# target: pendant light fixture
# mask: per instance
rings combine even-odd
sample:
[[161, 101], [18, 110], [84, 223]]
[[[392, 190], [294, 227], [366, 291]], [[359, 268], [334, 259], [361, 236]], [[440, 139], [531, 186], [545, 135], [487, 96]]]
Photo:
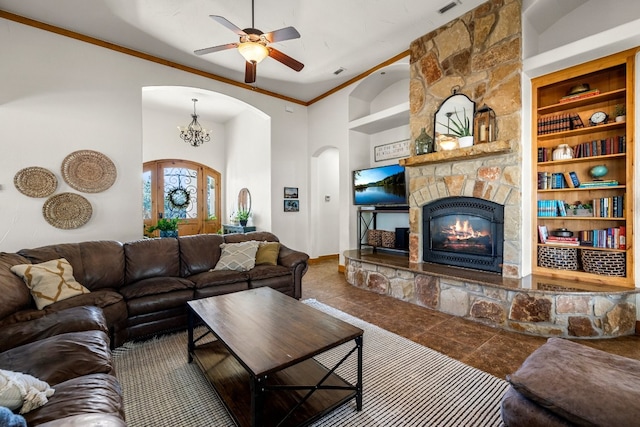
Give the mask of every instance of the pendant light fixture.
[[198, 116], [196, 113], [196, 102], [199, 100], [194, 98], [192, 100], [194, 104], [194, 110], [192, 116], [191, 114], [192, 119], [191, 123], [185, 127], [177, 126], [180, 131], [180, 138], [195, 147], [199, 146], [206, 142], [210, 141], [210, 137], [211, 131], [204, 128], [199, 124], [197, 120]]

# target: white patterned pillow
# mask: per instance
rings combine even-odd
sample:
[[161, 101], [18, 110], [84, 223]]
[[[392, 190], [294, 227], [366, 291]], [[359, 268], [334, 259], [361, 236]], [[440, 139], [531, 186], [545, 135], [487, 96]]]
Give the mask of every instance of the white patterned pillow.
[[254, 268], [256, 255], [259, 246], [259, 242], [255, 241], [245, 241], [247, 242], [233, 243], [224, 243], [220, 245], [222, 252], [219, 260], [213, 270], [223, 270], [246, 271]]
[[54, 394], [54, 390], [47, 383], [27, 374], [4, 370], [0, 370], [0, 405], [13, 410], [20, 408], [19, 414], [24, 414], [47, 403], [49, 397]]
[[11, 271], [22, 278], [29, 289], [38, 309], [42, 309], [48, 305], [78, 295], [91, 292], [75, 280], [72, 267], [66, 259], [62, 258], [61, 259], [53, 260], [38, 264], [23, 264], [12, 266]]

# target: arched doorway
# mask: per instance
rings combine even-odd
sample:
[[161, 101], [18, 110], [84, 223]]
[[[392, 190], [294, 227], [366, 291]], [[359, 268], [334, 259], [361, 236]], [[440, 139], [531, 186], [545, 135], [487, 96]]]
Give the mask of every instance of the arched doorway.
[[213, 169], [201, 164], [187, 160], [163, 159], [143, 163], [143, 218], [145, 231], [149, 226], [157, 223], [158, 218], [180, 218], [179, 235], [190, 235], [204, 233], [217, 233], [221, 227], [221, 215], [220, 194], [221, 182], [220, 173]]

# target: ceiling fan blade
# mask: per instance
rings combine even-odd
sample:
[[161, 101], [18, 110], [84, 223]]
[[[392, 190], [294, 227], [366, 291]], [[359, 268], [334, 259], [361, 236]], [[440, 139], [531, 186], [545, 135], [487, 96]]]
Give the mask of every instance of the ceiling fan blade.
[[193, 52], [197, 55], [203, 55], [215, 52], [236, 48], [239, 45], [236, 43], [230, 43], [228, 44], [222, 45], [206, 48], [196, 50]]
[[254, 62], [246, 61], [245, 72], [245, 83], [254, 83], [256, 79], [256, 74], [257, 64]]
[[301, 37], [299, 33], [295, 28], [290, 26], [264, 34], [267, 40], [271, 43], [283, 41], [293, 39], [299, 38]]
[[246, 35], [246, 33], [241, 29], [234, 24], [229, 21], [225, 18], [221, 16], [215, 15], [209, 15], [212, 19], [231, 30], [239, 36]]
[[271, 47], [268, 47], [269, 52], [269, 56], [287, 66], [298, 72], [302, 70], [305, 65], [287, 55]]

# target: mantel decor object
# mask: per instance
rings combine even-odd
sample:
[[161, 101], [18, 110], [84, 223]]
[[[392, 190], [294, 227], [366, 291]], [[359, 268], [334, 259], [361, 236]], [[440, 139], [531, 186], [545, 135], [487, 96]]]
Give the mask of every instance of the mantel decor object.
[[[476, 107], [476, 103], [467, 96], [459, 92], [460, 88], [456, 86], [452, 88], [452, 94], [441, 103], [434, 116], [434, 138], [436, 151], [445, 150], [449, 150], [473, 145], [474, 125], [472, 118], [475, 116]], [[455, 144], [450, 138], [456, 138]]]
[[483, 103], [483, 106], [477, 110], [474, 116], [474, 126], [473, 124], [475, 144], [491, 142], [497, 140], [497, 123], [495, 111]]

